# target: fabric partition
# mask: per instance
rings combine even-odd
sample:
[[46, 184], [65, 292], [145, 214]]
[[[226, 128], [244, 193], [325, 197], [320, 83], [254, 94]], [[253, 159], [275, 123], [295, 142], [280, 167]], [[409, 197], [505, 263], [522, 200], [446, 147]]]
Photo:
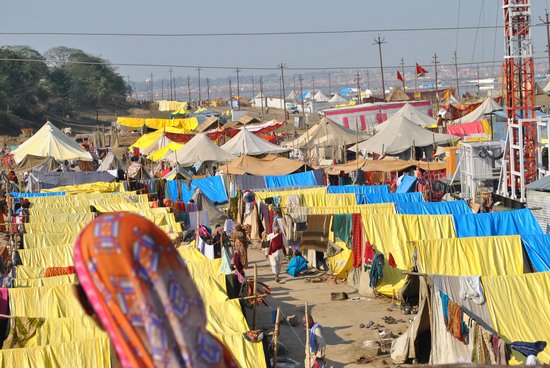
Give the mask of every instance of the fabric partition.
[[470, 208], [464, 200], [457, 200], [459, 201], [445, 202], [396, 202], [395, 204], [398, 214], [450, 214], [454, 215], [465, 214], [473, 214]]
[[31, 215], [29, 218], [31, 224], [41, 223], [45, 223], [66, 222], [75, 222], [84, 221], [89, 222], [93, 220], [94, 214], [90, 212], [89, 213], [71, 214], [60, 214], [56, 213], [55, 216], [50, 215], [42, 213], [41, 214]]
[[41, 172], [33, 171], [32, 174], [40, 181], [40, 188], [45, 189], [49, 189], [63, 186], [85, 184], [99, 182], [113, 182], [116, 178], [107, 171], [79, 172]]
[[361, 194], [357, 194], [357, 204], [368, 204], [392, 202], [396, 203], [399, 202], [424, 202], [424, 198], [420, 192], [413, 192], [411, 193], [387, 193], [369, 194], [365, 195]]
[[550, 271], [550, 234], [544, 234], [542, 235], [523, 235], [522, 240], [529, 258], [535, 269], [539, 272], [543, 272]]
[[66, 245], [73, 244], [80, 232], [71, 232], [67, 233], [63, 232], [61, 233], [47, 233], [25, 234], [23, 236], [23, 241], [25, 249], [30, 250], [36, 248], [43, 248], [61, 245]]
[[321, 185], [325, 184], [323, 182], [319, 182], [318, 179], [313, 171], [307, 171], [307, 172], [278, 176], [265, 176], [266, 188], [280, 188], [296, 186], [304, 187], [308, 187]]
[[18, 250], [18, 253], [21, 259], [23, 265], [35, 267], [65, 267], [74, 265], [73, 254], [74, 249], [73, 245], [62, 245], [60, 246], [56, 246], [44, 248], [28, 249]]
[[327, 192], [326, 187], [316, 187], [314, 188], [310, 188], [294, 189], [288, 190], [266, 191], [258, 191], [254, 192], [257, 199], [262, 201], [266, 198], [273, 197], [285, 197], [289, 195], [312, 194], [326, 194]]
[[63, 196], [67, 193], [62, 192], [46, 193], [37, 193], [31, 192], [33, 193], [19, 192], [10, 192], [10, 196], [14, 198], [24, 198], [45, 197], [52, 197]]
[[65, 232], [78, 232], [82, 230], [88, 223], [83, 221], [81, 222], [63, 222], [41, 223], [26, 223], [24, 227], [27, 234], [44, 233], [56, 232], [60, 233]]
[[[494, 328], [498, 335], [509, 343], [517, 341], [535, 342], [540, 340], [549, 341], [550, 321], [550, 309], [547, 296], [550, 295], [550, 273], [546, 272], [518, 275], [494, 276], [482, 276], [485, 293]], [[537, 357], [542, 364], [550, 364], [550, 344]], [[512, 349], [513, 357], [512, 364], [525, 363], [525, 357]]]
[[[415, 241], [427, 239], [443, 239], [456, 237], [451, 215], [433, 215], [429, 216], [415, 215], [377, 215], [375, 216], [362, 216], [362, 220], [366, 238], [378, 253], [382, 253], [386, 261], [383, 270], [383, 276], [377, 288], [380, 293], [389, 296], [396, 294], [403, 285], [405, 277], [401, 272], [410, 270], [413, 248], [408, 243]], [[395, 269], [389, 266], [387, 260], [391, 252], [397, 266]]]
[[264, 176], [244, 175], [235, 175], [235, 182], [237, 189], [243, 190], [252, 189], [252, 190], [257, 189], [266, 189], [266, 184]]
[[405, 193], [410, 192], [417, 180], [417, 178], [413, 176], [409, 175], [404, 175], [395, 193]]
[[63, 284], [65, 285], [22, 288], [15, 288], [9, 289], [9, 298], [10, 312], [12, 316], [27, 317], [35, 318], [78, 317], [86, 315], [79, 301], [75, 296], [72, 284]]
[[340, 186], [333, 186], [330, 185], [326, 187], [328, 193], [345, 193], [366, 194], [370, 194], [389, 193], [389, 189], [388, 185], [363, 186], [350, 185]]
[[519, 236], [492, 236], [490, 237], [479, 237], [427, 240], [416, 241], [418, 272], [433, 275], [466, 276], [523, 274], [523, 261], [521, 240]]
[[458, 237], [486, 236], [503, 235], [533, 235], [535, 234], [542, 235], [543, 231], [532, 213], [530, 209], [522, 209], [500, 212], [485, 213], [479, 214], [455, 215], [454, 220], [456, 231]]
[[[348, 206], [352, 206], [356, 205], [356, 198], [354, 194], [325, 194], [321, 195], [317, 194], [303, 194], [299, 196], [303, 206], [314, 207], [329, 207]], [[286, 201], [287, 197], [281, 200], [281, 205], [286, 208]]]
[[65, 192], [66, 194], [89, 193], [122, 192], [126, 191], [122, 182], [96, 182], [94, 183], [90, 183], [77, 185], [73, 185], [63, 186], [51, 189], [45, 189], [41, 190], [41, 193], [60, 192]]
[[228, 198], [223, 181], [221, 176], [213, 176], [205, 178], [191, 180], [190, 190], [184, 181], [178, 180], [171, 180], [167, 181], [168, 189], [171, 200], [181, 200], [187, 203], [191, 198], [196, 188], [199, 188], [207, 198], [216, 203], [223, 203], [228, 202]]
[[13, 280], [13, 284], [15, 288], [22, 287], [33, 287], [52, 286], [56, 286], [66, 284], [74, 284], [77, 282], [75, 274], [68, 274], [70, 275], [65, 275], [49, 277], [39, 278], [17, 278]]

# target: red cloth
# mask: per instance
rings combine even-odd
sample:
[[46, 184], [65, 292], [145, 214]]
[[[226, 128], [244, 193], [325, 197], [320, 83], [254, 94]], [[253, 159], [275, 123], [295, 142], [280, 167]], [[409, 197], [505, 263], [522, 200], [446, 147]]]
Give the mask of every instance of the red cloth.
[[396, 268], [397, 266], [397, 265], [393, 256], [390, 251], [388, 258], [388, 265], [392, 267], [392, 268]]
[[185, 203], [182, 201], [176, 201], [175, 203], [175, 207], [177, 211], [180, 211], [185, 212], [186, 210]]
[[450, 125], [447, 126], [447, 133], [452, 135], [461, 137], [468, 136], [475, 134], [485, 134], [482, 123], [481, 121], [474, 121], [474, 122], [458, 124]]
[[417, 63], [416, 64], [416, 71], [417, 77], [420, 77], [425, 75], [426, 73], [427, 75], [427, 70], [425, 69]]
[[397, 79], [402, 82], [403, 86], [405, 82], [404, 83], [404, 79], [401, 73], [399, 72], [401, 71], [397, 71]]
[[375, 255], [375, 253], [374, 249], [368, 240], [367, 239], [365, 246], [365, 263], [370, 264], [372, 261]]
[[57, 276], [74, 274], [75, 270], [74, 266], [69, 266], [67, 267], [49, 267], [45, 270], [44, 277], [50, 277]]
[[352, 245], [353, 267], [356, 268], [361, 267], [362, 263], [362, 229], [361, 214], [352, 214]]
[[270, 244], [269, 250], [268, 251], [268, 255], [270, 255], [276, 252], [280, 249], [285, 250], [282, 233], [278, 233], [275, 237], [271, 239]]

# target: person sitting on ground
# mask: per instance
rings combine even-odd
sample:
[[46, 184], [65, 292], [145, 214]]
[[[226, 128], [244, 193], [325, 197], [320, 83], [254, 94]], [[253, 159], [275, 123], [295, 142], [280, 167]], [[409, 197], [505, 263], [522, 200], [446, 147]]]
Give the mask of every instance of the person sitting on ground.
[[282, 234], [279, 227], [275, 226], [272, 234], [269, 235], [270, 244], [268, 252], [269, 260], [271, 265], [272, 273], [276, 276], [275, 281], [278, 283], [280, 280], [279, 275], [281, 270], [284, 257], [287, 254], [286, 247], [284, 246]]
[[291, 260], [287, 267], [287, 273], [293, 277], [297, 277], [300, 273], [308, 269], [307, 263], [308, 264], [307, 260], [303, 257], [300, 251], [295, 251], [294, 256]]
[[79, 283], [75, 287], [75, 292], [83, 308], [108, 334], [121, 366], [125, 368], [138, 367], [238, 367], [232, 355], [220, 341], [206, 330], [206, 317], [205, 306], [184, 262], [165, 233], [150, 221], [136, 214], [121, 212], [99, 216], [82, 231], [75, 243], [74, 256], [75, 269]]
[[325, 357], [326, 343], [323, 334], [322, 327], [319, 323], [315, 323], [311, 315], [308, 315], [303, 317], [303, 325], [310, 330], [305, 332], [309, 334], [309, 340], [310, 346], [309, 350], [306, 355], [305, 362], [305, 367], [320, 368], [325, 368]]

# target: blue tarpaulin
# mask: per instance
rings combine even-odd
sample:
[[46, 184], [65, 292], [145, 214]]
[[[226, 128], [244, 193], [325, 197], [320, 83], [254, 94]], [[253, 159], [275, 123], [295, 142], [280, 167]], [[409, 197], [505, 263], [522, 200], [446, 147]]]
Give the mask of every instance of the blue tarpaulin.
[[[228, 201], [227, 195], [221, 176], [213, 176], [205, 178], [192, 180], [190, 190], [184, 181], [178, 180], [171, 180], [167, 181], [168, 188], [170, 199], [175, 200], [180, 199], [187, 203], [192, 196], [196, 188], [199, 188], [207, 198], [216, 203], [224, 203]], [[177, 196], [181, 192], [181, 197]]]
[[425, 202], [421, 192], [414, 192], [412, 193], [389, 193], [367, 194], [357, 194], [356, 199], [358, 204], [367, 204], [384, 203], [395, 202], [393, 203], [402, 202]]
[[396, 193], [406, 193], [410, 191], [413, 187], [417, 180], [417, 178], [413, 176], [409, 175], [404, 175], [396, 191]]
[[454, 220], [457, 237], [489, 236], [504, 235], [542, 235], [543, 231], [530, 210], [528, 209], [523, 209], [519, 210], [513, 210], [509, 211], [466, 215], [462, 214], [454, 216]]
[[42, 197], [59, 196], [63, 196], [67, 193], [63, 192], [41, 193], [37, 193], [33, 192], [32, 193], [18, 192], [10, 192], [10, 196], [14, 198], [23, 198]]
[[366, 194], [389, 193], [388, 185], [364, 186], [347, 185], [345, 186], [327, 186], [327, 193], [345, 193]]
[[472, 211], [465, 201], [461, 200], [460, 201], [444, 202], [397, 202], [396, 205], [397, 213], [402, 214], [450, 214], [454, 215], [463, 214], [472, 214]]
[[323, 183], [318, 182], [316, 175], [315, 171], [309, 171], [301, 173], [292, 174], [279, 176], [265, 176], [266, 187], [269, 188], [299, 187], [307, 187], [323, 185]]
[[539, 272], [543, 272], [550, 271], [550, 234], [544, 234], [540, 235], [526, 235], [522, 236], [522, 240], [526, 251], [535, 269]]

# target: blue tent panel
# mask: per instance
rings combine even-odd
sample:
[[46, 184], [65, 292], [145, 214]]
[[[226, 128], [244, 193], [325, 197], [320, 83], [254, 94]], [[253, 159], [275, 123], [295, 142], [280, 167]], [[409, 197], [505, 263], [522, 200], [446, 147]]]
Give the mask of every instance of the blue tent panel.
[[192, 180], [191, 184], [189, 189], [184, 181], [178, 180], [171, 180], [167, 181], [169, 195], [172, 200], [178, 200], [178, 193], [181, 192], [181, 201], [187, 202], [190, 200], [196, 188], [199, 188], [207, 198], [216, 203], [224, 203], [228, 201], [228, 197], [221, 176], [214, 176], [205, 178]]
[[265, 182], [267, 188], [280, 188], [296, 186], [305, 187], [317, 186], [321, 184], [317, 180], [313, 171], [308, 171], [306, 172], [286, 175], [276, 176], [265, 176]]
[[454, 220], [457, 237], [489, 236], [504, 235], [531, 235], [535, 234], [542, 235], [543, 231], [530, 210], [527, 209], [509, 211], [466, 215], [462, 214], [454, 216]]
[[526, 235], [522, 236], [522, 240], [527, 253], [533, 265], [538, 272], [543, 272], [550, 271], [550, 234], [545, 234], [541, 235]]
[[10, 192], [10, 195], [14, 198], [24, 198], [41, 197], [62, 196], [63, 196], [67, 193], [63, 192], [41, 193], [37, 193], [33, 192], [34, 193], [14, 192]]
[[396, 193], [406, 193], [410, 191], [413, 187], [417, 180], [417, 178], [413, 176], [409, 175], [404, 175], [402, 180], [396, 191]]
[[392, 203], [403, 202], [425, 202], [421, 192], [413, 192], [411, 193], [389, 193], [367, 194], [357, 194], [356, 199], [358, 204], [368, 204], [383, 203], [387, 203], [394, 202]]
[[461, 200], [460, 201], [444, 202], [397, 202], [396, 205], [397, 213], [402, 214], [450, 214], [454, 215], [463, 214], [472, 214], [472, 211], [465, 201]]
[[327, 193], [334, 193], [338, 194], [343, 193], [368, 194], [389, 193], [388, 185], [364, 186], [347, 185], [345, 186], [327, 186]]

